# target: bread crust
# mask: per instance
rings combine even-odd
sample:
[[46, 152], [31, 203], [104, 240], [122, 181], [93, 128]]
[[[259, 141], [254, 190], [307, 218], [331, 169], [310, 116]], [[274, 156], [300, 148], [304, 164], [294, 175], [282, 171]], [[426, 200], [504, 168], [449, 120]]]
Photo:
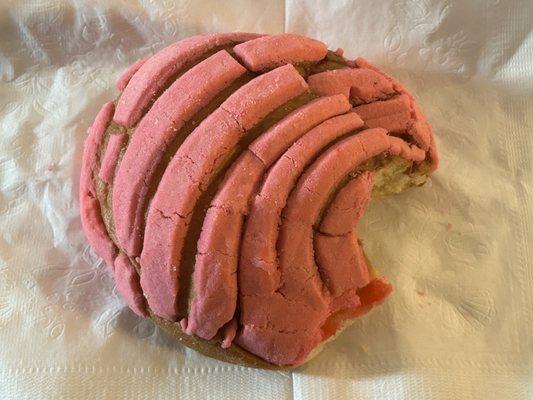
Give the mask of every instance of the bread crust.
[[[208, 104], [227, 104], [217, 109], [221, 116], [215, 122], [220, 126], [219, 120], [226, 119], [227, 125], [233, 124], [236, 136], [243, 136], [250, 130], [264, 140], [243, 149], [240, 155], [249, 154], [253, 161], [260, 164], [256, 168], [263, 173], [261, 168], [268, 169], [284, 150], [282, 145], [277, 151], [266, 139], [268, 135], [261, 136], [270, 125], [261, 126], [260, 121], [264, 118], [273, 118], [272, 124], [278, 122], [287, 116], [287, 112], [278, 112], [277, 107], [296, 110], [300, 110], [312, 101], [324, 101], [326, 97], [315, 100], [318, 96], [345, 97], [344, 103], [348, 101], [346, 113], [337, 116], [337, 119], [350, 118], [350, 113], [359, 111], [366, 124], [361, 120], [357, 127], [348, 131], [345, 135], [355, 135], [357, 130], [384, 127], [392, 132], [391, 137], [384, 129], [374, 129], [370, 131], [380, 132], [378, 140], [385, 140], [389, 145], [380, 147], [370, 139], [363, 147], [362, 153], [366, 154], [369, 148], [373, 157], [361, 158], [365, 162], [349, 173], [352, 178], [363, 171], [377, 171], [372, 197], [401, 192], [410, 186], [418, 186], [424, 183], [437, 164], [437, 156], [432, 135], [428, 125], [411, 95], [398, 82], [361, 59], [352, 62], [332, 52], [326, 52], [325, 47], [319, 42], [296, 35], [282, 35], [257, 39], [261, 35], [247, 34], [224, 34], [219, 41], [226, 47], [222, 50], [215, 46], [220, 44], [216, 35], [208, 37], [207, 41], [202, 38], [194, 38], [184, 42], [186, 51], [191, 42], [193, 46], [195, 62], [202, 63], [201, 52], [205, 50], [205, 57], [217, 57], [208, 52], [217, 50], [228, 59], [224, 62], [232, 63], [240, 62], [253, 71], [247, 71], [236, 74], [231, 79], [242, 85], [255, 78], [255, 84], [267, 76], [276, 76], [270, 80], [265, 78], [265, 90], [277, 90], [276, 86], [288, 79], [290, 74], [294, 83], [286, 90], [264, 98], [264, 104], [258, 103], [255, 96], [235, 96], [232, 103], [225, 102], [230, 94], [230, 82], [223, 85], [227, 90], [221, 92], [223, 86], [215, 88], [210, 96], [196, 112], [201, 114], [202, 110], [209, 108]], [[169, 267], [175, 265], [173, 259], [159, 272], [158, 244], [155, 245], [156, 257], [144, 252], [146, 241], [142, 247], [142, 234], [150, 233], [148, 229], [140, 234], [134, 247], [127, 242], [115, 234], [115, 213], [124, 209], [113, 202], [112, 197], [120, 195], [124, 191], [113, 184], [121, 165], [122, 158], [138, 125], [134, 126], [137, 121], [142, 121], [143, 115], [149, 104], [144, 102], [132, 88], [138, 85], [144, 92], [152, 90], [161, 91], [170, 84], [159, 78], [159, 74], [169, 79], [171, 74], [180, 73], [173, 65], [173, 54], [166, 49], [152, 59], [139, 61], [121, 76], [118, 85], [131, 101], [125, 106], [122, 102], [122, 97], [114, 103], [119, 112], [115, 112], [115, 121], [123, 121], [123, 125], [108, 121], [104, 134], [99, 133], [99, 144], [91, 143], [89, 156], [90, 162], [85, 163], [82, 172], [83, 187], [89, 187], [89, 192], [80, 193], [82, 213], [84, 217], [84, 227], [90, 239], [98, 235], [98, 240], [92, 239], [91, 243], [96, 250], [104, 249], [106, 262], [114, 273], [117, 280], [121, 285], [117, 288], [124, 291], [123, 296], [134, 311], [140, 315], [148, 315], [160, 329], [186, 346], [209, 357], [243, 366], [274, 370], [286, 370], [295, 368], [295, 365], [277, 365], [254, 354], [235, 343], [228, 345], [235, 334], [236, 318], [242, 317], [238, 308], [232, 320], [225, 322], [231, 314], [231, 310], [217, 320], [216, 324], [203, 332], [218, 332], [215, 334], [204, 334], [204, 338], [214, 335], [211, 339], [203, 339], [189, 333], [198, 331], [187, 329], [187, 318], [175, 323], [176, 318], [183, 318], [177, 310], [183, 305], [178, 305], [178, 288], [171, 287], [169, 292], [158, 292], [162, 281], [171, 282], [173, 272]], [[148, 218], [155, 218], [159, 221], [152, 230], [150, 238], [155, 236], [163, 223], [174, 229], [176, 221], [167, 222], [168, 215], [173, 214], [175, 210], [164, 214], [161, 210], [173, 198], [180, 194], [179, 190], [163, 199], [153, 208], [162, 214], [150, 217], [150, 208], [153, 204], [155, 189], [159, 190], [159, 184], [165, 176], [154, 168], [144, 183], [143, 197], [139, 202], [146, 202], [147, 212], [140, 208], [136, 210], [136, 221], [144, 219], [141, 223], [134, 222], [130, 224], [136, 229], [137, 225], [148, 226]], [[177, 147], [178, 151], [173, 155], [184, 153], [182, 157], [184, 165], [177, 170], [187, 170], [189, 175], [198, 166], [191, 156], [197, 153], [203, 155], [197, 159], [207, 158], [201, 153], [210, 146], [205, 142], [199, 150], [189, 146]], [[228, 141], [226, 153], [213, 153], [213, 178], [207, 176], [205, 184], [216, 186], [221, 184], [223, 175], [215, 169], [223, 168], [228, 171], [231, 165], [225, 168], [222, 162], [219, 167], [215, 163], [231, 154], [231, 146], [237, 146], [238, 140]], [[194, 119], [198, 117], [202, 123], [216, 112], [214, 108], [203, 116], [198, 116], [191, 112], [189, 116], [176, 118], [180, 125], [175, 132], [181, 129], [190, 129], [187, 134], [193, 132], [195, 121], [189, 127], [187, 118]], [[183, 242], [176, 246], [175, 239], [176, 234], [172, 234], [168, 239], [168, 247], [182, 248], [180, 255], [185, 252], [187, 243], [184, 237], [179, 237]], [[172, 155], [168, 158], [168, 149], [163, 149], [158, 159], [163, 161], [168, 169], [179, 158], [172, 159]], [[246, 204], [251, 199], [245, 198], [237, 207], [240, 218], [248, 215], [248, 208]], [[295, 364], [300, 365], [314, 356], [328, 339], [320, 342], [304, 360], [299, 359]], [[150, 68], [157, 72], [157, 85], [152, 88], [144, 87], [144, 83], [151, 82]], [[337, 328], [338, 333], [352, 321], [356, 314], [342, 321], [342, 325]], [[380, 301], [375, 301], [358, 311], [357, 317], [366, 312]], [[371, 277], [378, 280], [377, 275], [365, 257], [358, 256], [366, 261]], [[182, 71], [183, 76], [196, 64], [188, 64], [187, 60], [180, 59], [178, 63], [187, 66], [188, 70]], [[217, 245], [224, 249], [224, 237], [220, 235], [214, 245], [219, 252]], [[385, 298], [391, 290], [390, 285], [383, 283], [382, 289]], [[310, 160], [325, 151], [322, 144], [317, 150], [317, 154], [308, 156]], [[227, 199], [225, 204], [212, 204], [221, 209], [232, 206]], [[159, 130], [167, 132], [176, 122], [169, 121], [168, 126]], [[199, 174], [195, 179], [194, 172], [188, 176], [192, 183], [201, 178]], [[187, 294], [188, 309], [190, 313], [192, 291]], [[192, 251], [192, 258], [200, 249], [200, 241]], [[94, 214], [98, 224], [92, 226], [89, 220]], [[280, 52], [277, 56], [267, 53], [271, 48]], [[186, 232], [189, 222], [176, 229]], [[238, 224], [234, 236], [238, 239], [241, 228]], [[297, 136], [293, 139], [287, 139], [287, 146], [298, 140]], [[233, 290], [238, 291], [236, 281], [229, 285]], [[339, 185], [344, 180], [338, 175], [335, 185]], [[163, 275], [163, 279], [149, 280], [158, 274]], [[106, 230], [110, 241], [103, 237], [102, 229]], [[404, 136], [410, 136], [413, 141], [408, 143], [404, 140]], [[227, 45], [228, 41], [237, 44], [233, 49]], [[194, 203], [198, 200], [190, 200], [191, 207], [199, 207]], [[137, 146], [135, 151], [142, 151], [146, 146]], [[199, 223], [207, 221], [206, 212], [202, 210], [204, 219]], [[168, 140], [162, 140], [160, 145], [168, 146]], [[240, 45], [237, 43], [241, 39], [250, 41]], [[269, 69], [277, 68], [280, 72], [278, 77], [275, 70], [268, 72]], [[185, 261], [194, 265], [190, 255]], [[169, 90], [167, 97], [177, 96], [179, 91], [171, 95]], [[234, 257], [230, 263], [238, 263], [238, 257]], [[343, 101], [334, 107], [344, 108]], [[158, 127], [157, 114], [153, 126]], [[172, 180], [165, 184], [172, 189]], [[206, 242], [205, 246], [209, 247], [215, 242]], [[107, 103], [107, 115], [112, 106]], [[382, 150], [372, 152], [373, 146]], [[134, 161], [130, 170], [139, 164]], [[93, 180], [89, 185], [88, 178], [90, 174]], [[242, 74], [246, 75], [242, 81], [238, 79]], [[122, 187], [129, 180], [122, 179]], [[102, 120], [97, 128], [102, 131]], [[120, 268], [115, 268], [116, 262], [120, 262]], [[214, 126], [208, 129], [210, 133], [215, 130]], [[176, 49], [183, 52], [181, 47], [177, 44]], [[223, 127], [220, 135], [227, 133]], [[134, 81], [131, 87], [127, 88], [130, 81]], [[292, 67], [286, 63], [297, 63]], [[189, 85], [197, 84], [193, 79]], [[326, 123], [334, 118], [329, 116]], [[242, 68], [239, 63], [234, 68]], [[208, 181], [212, 179], [218, 179], [212, 183]], [[372, 133], [362, 136], [371, 137]], [[136, 195], [136, 191], [132, 191], [132, 196]], [[198, 137], [205, 139], [205, 134]], [[128, 227], [126, 234], [131, 234]], [[131, 215], [130, 211], [123, 215]], [[191, 142], [196, 144], [199, 139]], [[202, 65], [196, 67], [199, 71]], [[337, 115], [337, 110], [331, 114]], [[356, 146], [351, 154], [356, 152]], [[141, 181], [144, 175], [140, 173]], [[223, 268], [233, 268], [229, 265]], [[304, 165], [298, 175], [302, 173]], [[257, 45], [253, 44], [255, 38]], [[338, 97], [334, 102], [339, 102]], [[254, 153], [259, 150], [259, 155]], [[97, 233], [92, 231], [97, 228]], [[233, 279], [230, 274], [228, 279]], [[321, 201], [325, 200], [325, 194]], [[122, 231], [121, 236], [126, 235]], [[234, 327], [232, 333], [230, 327]], [[258, 122], [260, 127], [256, 128]], [[306, 132], [310, 132], [310, 127]], [[382, 155], [383, 150], [386, 154]]]

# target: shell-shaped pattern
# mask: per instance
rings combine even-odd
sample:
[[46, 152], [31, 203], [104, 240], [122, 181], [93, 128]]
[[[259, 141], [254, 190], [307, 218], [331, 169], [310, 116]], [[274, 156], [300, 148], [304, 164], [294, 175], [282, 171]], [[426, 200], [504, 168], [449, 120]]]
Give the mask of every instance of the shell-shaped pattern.
[[275, 365], [300, 365], [315, 347], [334, 334], [346, 320], [359, 316], [386, 298], [392, 287], [369, 268], [357, 237], [356, 226], [369, 201], [380, 169], [393, 159], [405, 161], [405, 174], [416, 172], [425, 176], [437, 168], [437, 155], [431, 130], [415, 101], [402, 85], [362, 59], [348, 60], [319, 41], [293, 34], [269, 35], [232, 33], [197, 36], [185, 39], [128, 68], [116, 83], [122, 93], [117, 101], [105, 104], [93, 123], [85, 143], [80, 190], [81, 217], [88, 240], [115, 275], [118, 290], [136, 314], [155, 315], [178, 325], [186, 334], [208, 340], [219, 337], [221, 347], [237, 346]]

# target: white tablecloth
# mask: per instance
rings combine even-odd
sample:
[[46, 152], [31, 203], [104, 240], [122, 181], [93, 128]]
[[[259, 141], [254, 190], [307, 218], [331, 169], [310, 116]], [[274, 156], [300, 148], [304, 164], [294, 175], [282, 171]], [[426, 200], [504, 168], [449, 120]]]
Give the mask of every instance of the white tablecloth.
[[[201, 399], [533, 399], [533, 207], [533, 1], [497, 0], [267, 1], [56, 1], [9, 1], [0, 3], [0, 399], [196, 398]], [[344, 47], [348, 56], [363, 56], [398, 77], [416, 95], [435, 132], [443, 164], [428, 185], [372, 204], [359, 229], [371, 258], [396, 289], [385, 305], [359, 320], [312, 362], [292, 374], [255, 370], [213, 361], [184, 348], [162, 334], [150, 321], [134, 316], [118, 297], [110, 274], [88, 246], [81, 231], [77, 195], [81, 150], [86, 131], [102, 102], [117, 96], [113, 84], [123, 67], [179, 39], [198, 33], [235, 30], [265, 32], [299, 32], [324, 40], [331, 48]]]

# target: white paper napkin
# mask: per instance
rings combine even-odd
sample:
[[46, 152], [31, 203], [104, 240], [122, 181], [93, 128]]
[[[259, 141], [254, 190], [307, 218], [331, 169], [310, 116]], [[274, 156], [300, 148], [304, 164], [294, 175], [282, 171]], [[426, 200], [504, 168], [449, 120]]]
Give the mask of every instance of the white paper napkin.
[[[322, 1], [121, 1], [10, 1], [0, 4], [0, 399], [168, 398], [265, 399], [523, 399], [533, 398], [533, 207], [533, 3], [527, 0], [455, 1], [448, 0]], [[359, 320], [312, 362], [293, 373], [268, 372], [234, 366], [205, 358], [165, 337], [150, 321], [134, 316], [117, 296], [111, 276], [87, 244], [80, 227], [77, 194], [81, 150], [86, 131], [102, 102], [115, 97], [114, 80], [125, 66], [177, 40], [198, 33], [233, 30], [265, 32], [297, 31], [324, 40], [331, 48], [342, 47], [349, 56], [363, 56], [396, 76], [415, 94], [434, 129], [443, 163], [428, 185], [372, 204], [359, 229], [371, 259], [396, 287], [387, 304]]]

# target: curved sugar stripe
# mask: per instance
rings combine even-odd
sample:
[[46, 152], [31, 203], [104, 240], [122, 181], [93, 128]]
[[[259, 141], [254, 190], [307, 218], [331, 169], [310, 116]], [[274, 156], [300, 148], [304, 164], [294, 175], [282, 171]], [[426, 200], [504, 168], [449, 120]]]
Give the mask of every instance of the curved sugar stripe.
[[293, 64], [307, 62], [317, 62], [323, 59], [327, 53], [327, 46], [323, 43], [317, 40], [301, 35], [286, 33], [287, 34], [272, 35], [259, 38], [237, 45], [234, 49], [235, 54], [239, 57], [247, 68], [253, 71], [262, 71], [275, 68], [288, 63]]
[[183, 124], [209, 103], [215, 96], [247, 71], [225, 51], [220, 51], [193, 67], [179, 78], [162, 94], [142, 120], [134, 133], [117, 172], [113, 189], [113, 210], [117, 239], [126, 252], [131, 256], [138, 256], [141, 250], [144, 221], [144, 206], [146, 202], [150, 183], [159, 163], [167, 148], [176, 136]]
[[[368, 267], [357, 239], [356, 232], [351, 232], [343, 236], [331, 236], [318, 233], [314, 234], [314, 249], [316, 262], [320, 271], [324, 283], [334, 298], [341, 296], [348, 291], [361, 288], [367, 285], [370, 281], [370, 277]], [[339, 310], [349, 308], [354, 305], [347, 305], [344, 301], [336, 302], [335, 308]], [[347, 300], [355, 300], [352, 296]], [[337, 310], [330, 310], [333, 312]]]
[[307, 84], [292, 65], [287, 65], [259, 76], [235, 92], [214, 112], [199, 125], [187, 138], [177, 152], [164, 174], [150, 208], [147, 219], [144, 246], [141, 256], [141, 284], [150, 306], [156, 314], [173, 321], [177, 316], [176, 303], [181, 252], [192, 212], [199, 196], [208, 185], [218, 168], [223, 165], [224, 159], [247, 132], [256, 125], [268, 114], [291, 99], [305, 92], [308, 88]]
[[248, 207], [249, 198], [254, 191], [264, 173], [264, 164], [249, 151], [245, 152], [228, 172], [225, 180], [207, 212], [198, 244], [198, 249], [194, 271], [194, 296], [190, 309], [188, 320], [187, 333], [196, 335], [207, 339], [214, 337], [219, 329], [233, 318], [237, 299], [237, 285], [236, 274], [241, 233], [244, 215]]
[[433, 137], [431, 129], [426, 119], [423, 115], [419, 107], [412, 96], [410, 96], [411, 107], [412, 111], [412, 119], [409, 125], [407, 130], [410, 135], [414, 138], [416, 143], [423, 149], [427, 151], [429, 148], [433, 140]]
[[111, 185], [114, 177], [116, 167], [121, 150], [123, 146], [127, 140], [127, 134], [112, 134], [109, 139], [102, 161], [98, 177], [103, 181], [109, 185]]
[[210, 50], [217, 47], [241, 42], [259, 37], [262, 35], [243, 33], [227, 33], [223, 34], [200, 35], [188, 38], [178, 42], [160, 51], [146, 61], [132, 77], [123, 92], [119, 100], [114, 117], [116, 123], [129, 127], [134, 126], [141, 117], [142, 113], [152, 99], [164, 86], [169, 78], [189, 62], [193, 61]]
[[[340, 93], [348, 97], [355, 104], [368, 103], [355, 108], [360, 113], [368, 127], [382, 127], [394, 132], [402, 131], [411, 135], [418, 146], [424, 150], [428, 150], [432, 139], [432, 132], [424, 117], [411, 94], [400, 84], [388, 75], [361, 59], [357, 59], [355, 64], [360, 68], [347, 68], [327, 71], [313, 75], [308, 78], [309, 86], [320, 95]], [[392, 99], [388, 98], [395, 94], [401, 95]]]
[[411, 122], [411, 117], [410, 102], [408, 96], [404, 94], [389, 100], [382, 101], [378, 101], [353, 108], [361, 117], [369, 128], [375, 128], [379, 127], [384, 128], [391, 132], [407, 132]]
[[[409, 118], [411, 115], [409, 98], [406, 94], [402, 94], [396, 96], [389, 100], [379, 101], [354, 107], [354, 111], [356, 111], [364, 121], [373, 121], [390, 115], [405, 118]], [[387, 127], [382, 127], [390, 131], [394, 130]], [[405, 125], [407, 124], [403, 123], [401, 124]]]
[[107, 127], [112, 117], [114, 106], [112, 102], [108, 102], [102, 107], [89, 131], [89, 133], [84, 145], [84, 149], [80, 180], [79, 198], [80, 202], [80, 210], [82, 225], [86, 236], [91, 246], [96, 252], [100, 256], [104, 259], [109, 268], [113, 270], [113, 261], [116, 253], [116, 249], [108, 234], [102, 219], [100, 205], [97, 197], [94, 178], [98, 161], [98, 155], [99, 149], [102, 144]]
[[338, 192], [334, 200], [326, 212], [318, 231], [314, 236], [314, 248], [316, 261], [324, 281], [331, 294], [336, 297], [351, 289], [356, 289], [366, 286], [370, 281], [370, 277], [366, 263], [358, 242], [355, 228], [367, 207], [371, 196], [375, 172], [365, 171], [351, 181]]
[[233, 317], [237, 298], [237, 283], [236, 274], [239, 244], [241, 237], [243, 216], [248, 213], [248, 205], [259, 180], [270, 166], [295, 140], [320, 123], [334, 116], [348, 111], [351, 105], [343, 95], [337, 95], [317, 99], [297, 109], [273, 126], [253, 142], [228, 172], [216, 196], [213, 200], [205, 218], [199, 242], [194, 274], [195, 296], [191, 305], [187, 333], [210, 339], [217, 333], [218, 329]]
[[385, 99], [396, 93], [392, 83], [387, 80], [380, 74], [370, 69], [364, 68], [352, 69], [354, 68], [345, 68], [326, 71], [308, 77], [308, 83], [313, 90], [320, 95], [325, 95], [342, 94], [349, 99], [355, 104], [366, 103], [381, 99]]
[[[265, 266], [265, 258], [260, 253], [252, 267], [256, 275], [270, 275], [270, 279], [263, 280], [267, 290], [256, 290], [256, 294], [243, 292], [241, 299], [241, 320], [243, 328], [236, 342], [246, 349], [273, 363], [284, 365], [297, 365], [305, 360], [310, 351], [323, 339], [322, 327], [331, 313], [332, 308], [331, 299], [323, 287], [314, 258], [313, 249], [313, 225], [318, 218], [323, 207], [334, 189], [349, 172], [369, 159], [381, 153], [397, 154], [411, 149], [406, 143], [404, 147], [395, 142], [397, 138], [389, 137], [384, 129], [369, 129], [357, 135], [349, 137], [334, 145], [323, 154], [303, 175], [287, 201], [277, 243], [279, 247], [279, 270], [273, 272], [271, 266]], [[299, 318], [294, 321], [287, 317], [295, 312], [302, 313], [302, 304], [306, 304], [305, 318]], [[245, 235], [243, 242], [243, 253], [249, 237], [250, 242], [257, 241], [257, 237]], [[249, 290], [251, 290], [245, 276], [239, 281]], [[240, 271], [250, 269], [250, 264], [241, 263]], [[353, 308], [358, 305], [351, 297], [346, 299]], [[261, 279], [251, 278], [254, 285], [262, 284]], [[335, 304], [335, 309], [343, 309], [346, 305]]]
[[408, 132], [415, 140], [418, 146], [429, 153], [430, 169], [430, 173], [437, 169], [438, 165], [438, 157], [433, 136], [432, 130], [425, 117], [422, 113], [412, 94], [398, 81], [378, 68], [369, 63], [364, 58], [357, 58], [355, 61], [355, 65], [360, 68], [368, 68], [380, 74], [392, 84], [396, 91], [405, 95], [408, 96], [410, 105], [412, 121], [408, 128]]
[[254, 126], [269, 113], [293, 98], [302, 94], [309, 89], [307, 82], [300, 76], [295, 68], [290, 64], [278, 68], [262, 75], [245, 85], [246, 89], [237, 92], [231, 96], [221, 105], [221, 109], [229, 113], [237, 122], [242, 129], [249, 130]]
[[326, 314], [326, 305], [323, 305], [320, 312], [306, 304], [306, 299], [294, 301], [285, 299], [282, 294], [276, 292], [266, 297], [256, 296], [241, 296], [241, 302], [246, 299], [246, 308], [240, 309], [241, 321], [248, 321], [242, 325], [234, 341], [237, 345], [269, 362], [279, 365], [287, 365], [296, 366], [303, 363], [311, 350], [322, 341], [322, 335], [314, 330], [306, 329], [307, 326], [321, 326]]
[[370, 200], [373, 185], [375, 177], [375, 172], [368, 171], [364, 171], [355, 178], [348, 182], [337, 194], [334, 200], [326, 212], [322, 220], [319, 228], [322, 233], [333, 236], [340, 236], [352, 232], [366, 209]]
[[329, 119], [308, 132], [292, 145], [272, 167], [266, 176], [260, 191], [253, 200], [244, 233], [241, 249], [239, 273], [239, 289], [243, 295], [262, 295], [270, 293], [278, 286], [276, 242], [278, 234], [278, 226], [283, 208], [291, 190], [305, 167], [319, 151], [331, 142], [350, 131], [360, 128], [363, 124], [361, 119], [354, 112]]
[[351, 106], [348, 100], [342, 95], [332, 95], [334, 96], [321, 97], [299, 108], [280, 121], [253, 142], [248, 148], [268, 167], [281, 156], [284, 151], [305, 133], [320, 123], [335, 116], [348, 112]]
[[247, 214], [251, 194], [255, 192], [257, 185], [268, 167], [253, 153], [247, 148], [243, 153], [231, 167], [227, 172], [223, 181], [219, 186], [217, 193], [211, 203], [211, 208], [222, 209], [229, 213], [243, 215]]
[[[389, 138], [389, 146], [388, 153], [392, 155], [396, 155], [408, 160], [416, 162], [420, 162], [426, 159], [426, 153], [421, 149], [415, 145], [410, 145], [400, 138], [391, 136]], [[370, 149], [371, 144], [367, 144]]]
[[117, 80], [115, 85], [118, 90], [123, 91], [131, 79], [134, 74], [139, 70], [142, 65], [146, 62], [147, 58], [143, 59], [140, 59], [131, 65], [121, 74]]
[[138, 275], [132, 266], [127, 256], [121, 252], [116, 258], [114, 264], [114, 273], [117, 290], [128, 305], [138, 316], [147, 316], [145, 301], [142, 292], [139, 281], [139, 277]]
[[393, 132], [406, 133], [413, 137], [415, 143], [423, 149], [427, 151], [430, 147], [432, 135], [428, 125], [416, 104], [410, 95], [404, 93], [389, 100], [382, 101], [378, 101], [353, 108], [363, 119], [368, 127], [381, 127]]

